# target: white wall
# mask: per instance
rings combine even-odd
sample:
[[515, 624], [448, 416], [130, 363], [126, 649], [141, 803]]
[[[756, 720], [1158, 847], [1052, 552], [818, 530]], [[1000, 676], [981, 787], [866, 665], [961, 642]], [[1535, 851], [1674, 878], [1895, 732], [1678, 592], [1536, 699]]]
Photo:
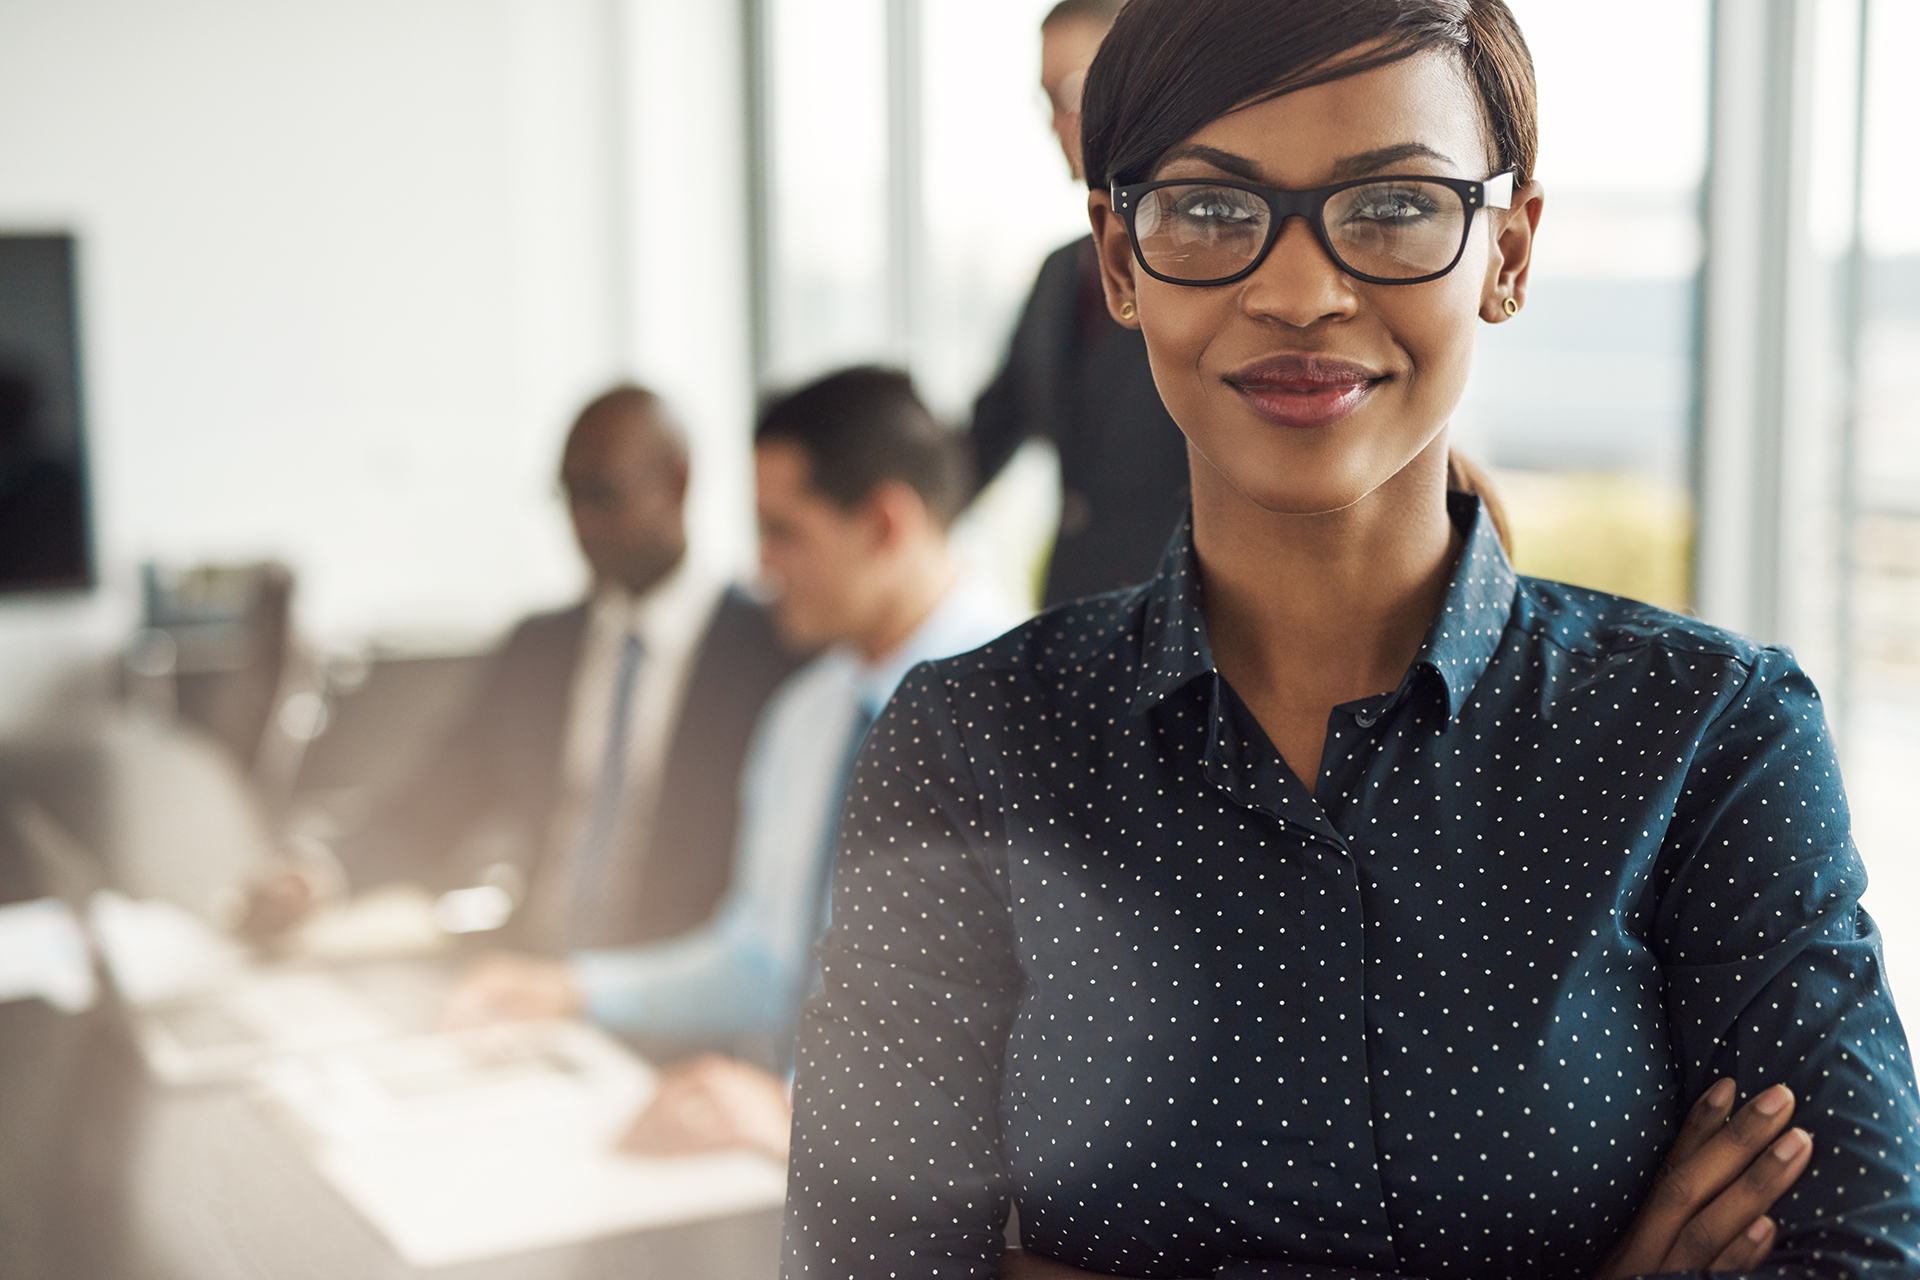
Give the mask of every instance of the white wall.
[[[738, 562], [746, 546], [744, 232], [717, 226], [718, 280], [676, 276], [673, 258], [621, 237], [628, 209], [646, 226], [642, 160], [664, 153], [692, 183], [725, 183], [739, 166], [735, 6], [604, 0], [0, 0], [0, 230], [71, 228], [81, 237], [86, 391], [104, 588], [91, 599], [0, 601], [0, 727], [20, 721], [76, 658], [115, 646], [134, 614], [133, 567], [141, 560], [284, 558], [299, 570], [302, 626], [332, 645], [393, 633], [480, 637], [529, 608], [566, 599], [581, 583], [552, 480], [558, 441], [576, 405], [616, 375], [655, 376], [681, 404], [696, 440], [696, 534], [719, 560]], [[644, 120], [620, 115], [638, 106], [663, 108]]]

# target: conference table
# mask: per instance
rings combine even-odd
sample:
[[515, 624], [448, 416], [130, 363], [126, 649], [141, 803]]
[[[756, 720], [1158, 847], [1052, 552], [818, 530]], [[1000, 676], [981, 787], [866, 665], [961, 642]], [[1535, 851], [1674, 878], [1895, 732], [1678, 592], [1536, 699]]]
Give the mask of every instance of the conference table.
[[[316, 1172], [298, 1146], [267, 1118], [240, 1084], [166, 1087], [150, 1078], [118, 999], [106, 989], [91, 1010], [68, 1015], [36, 999], [0, 1004], [0, 1275], [12, 1280], [388, 1280], [419, 1275], [444, 1280], [647, 1280], [652, 1277], [770, 1280], [778, 1271], [780, 1216], [775, 1209], [426, 1270], [413, 1268]], [[148, 893], [177, 877], [189, 897], [258, 853], [245, 845], [247, 822], [211, 812], [239, 795], [198, 747], [163, 734], [115, 734], [0, 746], [0, 807], [28, 797], [59, 817], [99, 854], [102, 880]], [[0, 838], [0, 904], [59, 894], [63, 887], [13, 839]]]

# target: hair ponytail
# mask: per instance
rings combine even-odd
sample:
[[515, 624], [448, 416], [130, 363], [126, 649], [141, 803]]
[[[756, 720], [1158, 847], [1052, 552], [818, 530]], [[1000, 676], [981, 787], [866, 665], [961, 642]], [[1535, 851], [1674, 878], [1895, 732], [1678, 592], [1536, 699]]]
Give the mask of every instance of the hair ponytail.
[[1514, 550], [1506, 511], [1490, 480], [1484, 471], [1456, 449], [1449, 448], [1447, 463], [1447, 489], [1477, 496], [1503, 548], [1510, 556]]

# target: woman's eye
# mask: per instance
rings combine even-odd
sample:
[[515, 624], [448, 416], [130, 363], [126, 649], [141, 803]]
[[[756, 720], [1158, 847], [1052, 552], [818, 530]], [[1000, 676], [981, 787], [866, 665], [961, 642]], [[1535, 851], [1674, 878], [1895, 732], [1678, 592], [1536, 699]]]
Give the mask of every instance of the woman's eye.
[[1435, 202], [1417, 194], [1392, 192], [1369, 196], [1356, 202], [1348, 212], [1347, 220], [1386, 223], [1408, 223], [1432, 217], [1439, 211]]
[[1206, 192], [1186, 197], [1177, 204], [1176, 211], [1182, 219], [1218, 223], [1238, 223], [1253, 220], [1259, 216], [1259, 210], [1256, 203], [1221, 192]]

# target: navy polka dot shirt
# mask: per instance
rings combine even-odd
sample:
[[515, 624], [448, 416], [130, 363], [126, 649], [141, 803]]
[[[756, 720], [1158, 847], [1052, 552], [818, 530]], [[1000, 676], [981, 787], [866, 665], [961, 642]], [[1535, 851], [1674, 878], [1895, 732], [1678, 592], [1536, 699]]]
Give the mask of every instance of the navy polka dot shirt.
[[1888, 992], [1837, 768], [1817, 694], [1789, 654], [1635, 602], [1515, 575], [1473, 499], [1455, 500], [1467, 543], [1441, 612], [1399, 688], [1334, 710], [1314, 793], [1297, 781], [1210, 660], [1189, 529], [1146, 586], [1054, 610], [979, 651], [916, 669], [871, 733], [847, 796], [824, 978], [802, 1027], [788, 1215], [788, 1276], [994, 1276], [1010, 1202], [1027, 1247], [1097, 1272], [1136, 1277], [1587, 1276], [1631, 1219], [1687, 1105], [1723, 1074], [1749, 1095], [1784, 1079], [1817, 1146], [1808, 1172], [1775, 1209], [1781, 1233], [1767, 1275], [1920, 1275], [1920, 1116], [1907, 1044]]

